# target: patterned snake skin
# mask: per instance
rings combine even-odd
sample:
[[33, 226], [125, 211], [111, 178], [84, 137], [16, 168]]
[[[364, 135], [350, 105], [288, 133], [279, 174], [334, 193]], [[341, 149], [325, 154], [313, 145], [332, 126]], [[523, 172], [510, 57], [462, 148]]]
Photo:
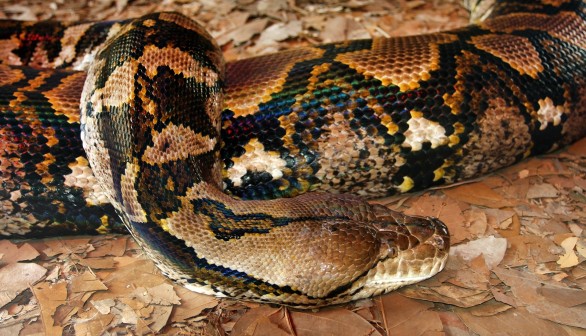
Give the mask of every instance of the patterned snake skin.
[[208, 294], [284, 304], [304, 308], [340, 303], [383, 293], [431, 277], [444, 267], [450, 243], [446, 225], [433, 218], [409, 217], [343, 192], [372, 197], [416, 190], [473, 177], [576, 141], [586, 134], [586, 3], [582, 0], [516, 1], [496, 4], [491, 18], [481, 24], [442, 33], [400, 38], [351, 41], [292, 50], [224, 65], [220, 51], [202, 27], [176, 13], [159, 13], [121, 22], [75, 23], [1, 21], [0, 32], [0, 232], [9, 237], [19, 237], [123, 231], [121, 221], [165, 275], [193, 290]]

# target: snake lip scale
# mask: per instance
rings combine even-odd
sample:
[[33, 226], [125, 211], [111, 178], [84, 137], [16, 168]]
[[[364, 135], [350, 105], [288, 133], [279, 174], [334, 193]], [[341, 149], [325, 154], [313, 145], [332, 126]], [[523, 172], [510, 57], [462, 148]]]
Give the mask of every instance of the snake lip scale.
[[436, 218], [409, 216], [363, 200], [453, 182], [488, 173], [533, 155], [550, 151], [582, 138], [586, 132], [586, 4], [583, 0], [497, 1], [486, 21], [455, 30], [417, 36], [348, 41], [295, 49], [225, 64], [217, 45], [203, 27], [178, 13], [153, 13], [133, 20], [77, 23], [0, 21], [0, 233], [10, 238], [129, 231], [163, 273], [180, 284], [199, 293], [306, 308], [321, 307], [378, 295], [432, 277], [444, 268], [451, 243], [447, 226]]

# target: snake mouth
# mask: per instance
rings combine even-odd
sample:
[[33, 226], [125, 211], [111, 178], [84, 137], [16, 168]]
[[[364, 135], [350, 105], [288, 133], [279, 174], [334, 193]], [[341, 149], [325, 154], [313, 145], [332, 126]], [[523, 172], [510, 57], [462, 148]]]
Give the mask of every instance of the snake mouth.
[[429, 217], [409, 216], [398, 213], [394, 213], [395, 224], [387, 227], [378, 227], [382, 240], [381, 250], [378, 261], [364, 278], [358, 291], [354, 292], [354, 299], [361, 298], [388, 293], [401, 287], [427, 279], [437, 274], [444, 268], [449, 254], [450, 238], [447, 226], [440, 219]]

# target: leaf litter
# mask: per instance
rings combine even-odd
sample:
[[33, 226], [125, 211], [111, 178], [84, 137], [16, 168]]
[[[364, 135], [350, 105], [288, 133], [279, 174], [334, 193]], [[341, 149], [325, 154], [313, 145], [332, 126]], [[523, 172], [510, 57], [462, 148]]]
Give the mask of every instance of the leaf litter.
[[[454, 247], [445, 270], [433, 278], [384, 296], [318, 311], [300, 311], [260, 304], [220, 299], [191, 292], [166, 280], [128, 236], [113, 236], [64, 238], [19, 242], [0, 240], [0, 334], [21, 335], [112, 335], [116, 334], [231, 335], [522, 335], [534, 334], [584, 335], [586, 331], [586, 241], [584, 231], [586, 215], [586, 139], [559, 152], [530, 159], [477, 180], [415, 194], [405, 195], [376, 201], [396, 210], [439, 217], [449, 226]], [[32, 0], [5, 0], [0, 6], [0, 17], [24, 20], [96, 20], [129, 18], [156, 11], [169, 10], [178, 11], [201, 22], [219, 42], [228, 61], [303, 45], [369, 37], [411, 35], [466, 25], [469, 16], [456, 0], [390, 0], [382, 1], [360, 0], [278, 0], [204, 0], [197, 2], [182, 0], [96, 0], [40, 2]]]

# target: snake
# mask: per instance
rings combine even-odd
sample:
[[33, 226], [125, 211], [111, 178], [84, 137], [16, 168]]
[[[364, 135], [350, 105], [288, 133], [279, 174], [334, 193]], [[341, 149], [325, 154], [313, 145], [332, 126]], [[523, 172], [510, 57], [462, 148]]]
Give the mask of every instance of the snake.
[[443, 269], [449, 254], [450, 238], [447, 226], [435, 217], [405, 215], [366, 199], [425, 189], [486, 174], [531, 156], [558, 149], [586, 135], [586, 4], [583, 0], [497, 1], [486, 20], [453, 30], [413, 36], [346, 41], [298, 48], [226, 63], [216, 42], [202, 26], [178, 13], [162, 12], [122, 21], [80, 22], [41, 21], [37, 22], [0, 20], [0, 233], [6, 238], [27, 238], [54, 235], [129, 232], [164, 275], [188, 289], [204, 294], [304, 308], [316, 308], [371, 297], [432, 277]]

